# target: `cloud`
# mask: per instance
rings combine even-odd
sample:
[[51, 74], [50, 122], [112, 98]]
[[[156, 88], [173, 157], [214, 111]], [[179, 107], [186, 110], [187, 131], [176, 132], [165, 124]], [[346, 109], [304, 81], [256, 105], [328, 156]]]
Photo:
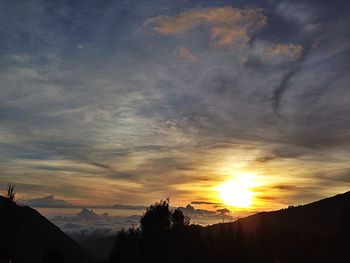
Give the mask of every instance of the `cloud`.
[[272, 187], [275, 188], [279, 190], [288, 191], [295, 191], [297, 188], [297, 186], [293, 185], [276, 185]]
[[257, 162], [262, 163], [266, 163], [272, 161], [276, 159], [276, 157], [272, 155], [266, 155], [262, 156], [258, 156], [256, 159]]
[[304, 49], [302, 53], [296, 61], [294, 66], [283, 76], [280, 83], [274, 90], [271, 99], [272, 108], [277, 115], [280, 116], [278, 111], [279, 111], [280, 102], [284, 93], [287, 91], [290, 86], [290, 82], [295, 75], [299, 72], [304, 64], [304, 63], [312, 48], [312, 44], [308, 43], [306, 47]]
[[88, 238], [100, 238], [115, 235], [117, 231], [122, 229], [126, 229], [133, 226], [138, 225], [141, 216], [139, 215], [118, 216], [110, 215], [107, 213], [99, 214], [94, 211], [89, 209], [84, 208], [76, 214], [71, 216], [66, 216], [58, 215], [49, 219], [59, 227], [67, 234], [76, 240]]
[[191, 204], [199, 204], [199, 205], [203, 204], [214, 205], [218, 205], [222, 203], [209, 202], [207, 201], [192, 201]]
[[188, 49], [184, 47], [180, 47], [179, 50], [179, 56], [188, 60], [193, 61], [191, 62], [195, 62], [197, 61], [197, 57]]
[[114, 169], [107, 165], [102, 164], [93, 162], [88, 163], [90, 164], [97, 167], [104, 169], [113, 171], [114, 172], [115, 172]]
[[229, 209], [225, 208], [220, 208], [222, 209], [217, 209], [216, 212], [217, 212], [221, 215], [223, 216], [229, 214], [231, 211]]
[[206, 27], [210, 34], [212, 47], [223, 47], [242, 42], [245, 43], [249, 41], [252, 36], [266, 25], [267, 19], [262, 10], [263, 9], [250, 7], [243, 9], [234, 8], [230, 6], [226, 6], [224, 7], [200, 8], [184, 11], [176, 16], [157, 16], [149, 19], [143, 24], [146, 26], [151, 28], [158, 33], [165, 35], [177, 35], [185, 33], [191, 30], [202, 26]]
[[191, 205], [189, 204], [185, 207], [178, 207], [184, 214], [194, 218], [197, 216], [195, 215], [207, 216], [211, 218], [212, 217], [215, 215], [215, 211], [208, 210], [204, 209], [196, 209]]
[[226, 208], [218, 209], [214, 211], [212, 210], [201, 209], [197, 209], [191, 205], [189, 204], [185, 207], [179, 207], [179, 208], [186, 216], [190, 217], [192, 223], [196, 224], [207, 225], [223, 221], [223, 215], [227, 221], [228, 220], [232, 221], [237, 218], [238, 214], [238, 213], [234, 215], [230, 214], [230, 210]]
[[300, 45], [288, 44], [278, 44], [274, 46], [266, 51], [266, 55], [269, 56], [273, 57], [280, 56], [286, 56], [290, 58], [292, 60], [296, 60], [301, 56], [303, 49], [304, 48]]
[[29, 206], [38, 208], [53, 207], [59, 208], [64, 207], [72, 207], [72, 204], [69, 203], [64, 200], [56, 199], [55, 199], [54, 195], [50, 195], [45, 197], [33, 199], [25, 201], [25, 204]]
[[96, 220], [100, 218], [93, 210], [90, 210], [86, 208], [84, 208], [78, 213], [77, 213], [76, 217], [79, 219], [83, 220], [92, 221]]
[[[146, 209], [147, 207], [148, 206], [134, 205], [119, 204], [109, 205], [97, 205], [93, 204], [89, 205], [78, 205], [72, 204], [64, 200], [56, 199], [55, 199], [54, 195], [49, 195], [49, 196], [27, 200], [23, 200], [24, 204], [35, 208], [83, 208], [80, 213], [77, 214], [78, 217], [95, 217], [93, 210], [90, 210], [85, 207], [87, 207], [91, 208], [108, 209], [117, 209], [134, 210], [138, 210], [142, 211]], [[24, 186], [22, 185], [18, 185], [22, 187]], [[28, 187], [32, 187], [30, 186], [25, 186]]]
[[112, 205], [112, 208], [117, 209], [121, 209], [136, 210], [144, 210], [148, 207], [147, 206], [143, 206], [131, 205], [120, 204], [119, 204]]
[[315, 19], [318, 8], [318, 7], [313, 6], [312, 8], [307, 2], [295, 1], [281, 1], [276, 5], [275, 9], [276, 13], [285, 19], [292, 22], [302, 25], [308, 25]]

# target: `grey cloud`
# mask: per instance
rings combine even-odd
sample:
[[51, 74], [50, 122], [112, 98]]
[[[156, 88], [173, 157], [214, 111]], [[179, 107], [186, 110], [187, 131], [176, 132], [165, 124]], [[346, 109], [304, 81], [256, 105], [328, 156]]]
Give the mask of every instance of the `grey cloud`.
[[36, 207], [58, 207], [56, 208], [63, 207], [69, 207], [73, 206], [64, 200], [55, 199], [54, 195], [50, 195], [42, 198], [38, 198], [25, 201], [25, 204], [29, 206]]
[[191, 205], [189, 204], [185, 207], [179, 207], [180, 210], [186, 215], [190, 217], [192, 217], [192, 219], [196, 219], [196, 217], [200, 216], [202, 217], [215, 218], [216, 214], [217, 215], [215, 211], [208, 210], [202, 209], [196, 209]]
[[294, 76], [301, 70], [304, 63], [310, 51], [311, 51], [312, 45], [311, 43], [307, 43], [304, 47], [303, 53], [295, 64], [290, 71], [289, 71], [283, 76], [281, 81], [277, 88], [273, 91], [273, 94], [271, 98], [271, 104], [274, 111], [278, 116], [280, 116], [278, 111], [279, 111], [280, 102], [284, 93], [288, 90], [289, 86], [289, 83]]
[[256, 158], [256, 161], [260, 163], [266, 163], [275, 159], [276, 159], [276, 157], [271, 155], [267, 155], [263, 156], [260, 156]]
[[298, 187], [294, 185], [276, 185], [272, 187], [279, 190], [288, 191], [293, 191], [297, 190]]
[[280, 1], [276, 6], [275, 10], [277, 14], [278, 14], [285, 19], [298, 24], [302, 26], [313, 22], [317, 16], [318, 8], [315, 6], [310, 6], [307, 2], [295, 1]]
[[350, 169], [349, 167], [347, 168], [339, 169], [341, 168], [332, 169], [320, 172], [316, 174], [316, 177], [321, 180], [325, 182], [328, 185], [332, 185], [332, 184], [336, 185], [340, 182], [341, 182], [350, 186]]
[[112, 208], [119, 209], [137, 210], [144, 210], [148, 207], [144, 206], [130, 205], [118, 204], [116, 204], [112, 206]]
[[[275, 146], [275, 145], [270, 147], [270, 149], [268, 149], [261, 155], [256, 157], [255, 161], [259, 163], [267, 163], [273, 161], [277, 161], [280, 159], [304, 159], [302, 158], [308, 156], [312, 155], [315, 155], [315, 152], [311, 150], [301, 146], [297, 147], [296, 145], [282, 146]], [[319, 154], [317, 158], [320, 158]]]
[[200, 204], [198, 205], [202, 204], [215, 205], [219, 205], [220, 203], [211, 202], [203, 201], [192, 201], [191, 204]]
[[107, 165], [93, 162], [89, 162], [88, 164], [90, 164], [99, 168], [100, 168], [114, 172], [116, 171], [111, 167]]
[[[41, 184], [23, 183], [16, 183], [15, 187], [16, 191], [21, 193], [22, 192], [27, 192], [34, 193], [39, 192], [45, 190], [45, 186]], [[8, 181], [7, 183], [9, 183]]]

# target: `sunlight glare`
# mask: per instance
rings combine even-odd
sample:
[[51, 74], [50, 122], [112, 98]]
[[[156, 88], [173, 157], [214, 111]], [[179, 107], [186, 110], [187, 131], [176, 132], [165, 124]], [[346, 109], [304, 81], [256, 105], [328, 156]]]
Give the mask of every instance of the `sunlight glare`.
[[247, 208], [251, 206], [253, 202], [253, 197], [254, 193], [250, 188], [253, 186], [252, 177], [250, 174], [241, 174], [235, 178], [225, 182], [217, 188], [219, 192], [221, 198], [226, 205], [238, 208]]

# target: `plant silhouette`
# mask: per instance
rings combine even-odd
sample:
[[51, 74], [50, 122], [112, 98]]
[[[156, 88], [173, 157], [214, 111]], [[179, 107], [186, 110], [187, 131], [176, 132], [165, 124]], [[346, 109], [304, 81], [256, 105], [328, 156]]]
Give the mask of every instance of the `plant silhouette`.
[[0, 234], [1, 232], [0, 239], [0, 259], [4, 259], [4, 262], [10, 262], [10, 261], [14, 262], [16, 258], [16, 253], [15, 255], [14, 249], [17, 245], [16, 234], [18, 230], [18, 226], [20, 218], [17, 212], [18, 209], [16, 204], [15, 197], [15, 185], [9, 183], [7, 190], [5, 194], [5, 198], [0, 200]]

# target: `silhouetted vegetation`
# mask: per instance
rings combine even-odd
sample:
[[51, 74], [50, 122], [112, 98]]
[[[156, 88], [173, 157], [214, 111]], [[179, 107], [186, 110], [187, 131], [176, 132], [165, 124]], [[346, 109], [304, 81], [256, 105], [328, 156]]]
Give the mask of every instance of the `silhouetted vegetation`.
[[15, 186], [16, 185], [10, 184], [8, 186], [6, 197], [10, 202], [10, 204], [14, 204], [15, 202], [15, 195], [16, 195], [14, 190]]
[[110, 263], [121, 262], [248, 262], [264, 263], [279, 262], [285, 263], [302, 262], [350, 262], [350, 193], [327, 199], [304, 206], [292, 207], [274, 212], [262, 213], [238, 220], [232, 223], [219, 224], [207, 227], [203, 227], [196, 225], [189, 225], [189, 219], [179, 210], [169, 211], [169, 200], [157, 202], [149, 207], [140, 222], [140, 227], [121, 232], [117, 235], [114, 248], [110, 258]]
[[185, 233], [184, 228], [189, 226], [190, 220], [187, 216], [184, 215], [180, 209], [170, 210], [169, 205], [169, 200], [162, 200], [150, 206], [140, 220], [140, 228], [133, 228], [126, 231], [123, 230], [118, 233], [115, 243], [115, 247], [111, 254], [111, 262], [135, 262], [141, 259], [153, 262], [162, 262], [169, 261], [169, 256], [176, 252], [175, 247], [177, 247], [177, 241], [181, 241], [181, 234]]
[[15, 252], [14, 248], [17, 246], [16, 239], [16, 235], [18, 230], [18, 226], [20, 219], [17, 212], [17, 206], [15, 200], [15, 190], [14, 192], [15, 185], [9, 184], [7, 191], [4, 199], [0, 200], [0, 259], [4, 259], [4, 260], [9, 262], [11, 260], [13, 263], [16, 258]]

